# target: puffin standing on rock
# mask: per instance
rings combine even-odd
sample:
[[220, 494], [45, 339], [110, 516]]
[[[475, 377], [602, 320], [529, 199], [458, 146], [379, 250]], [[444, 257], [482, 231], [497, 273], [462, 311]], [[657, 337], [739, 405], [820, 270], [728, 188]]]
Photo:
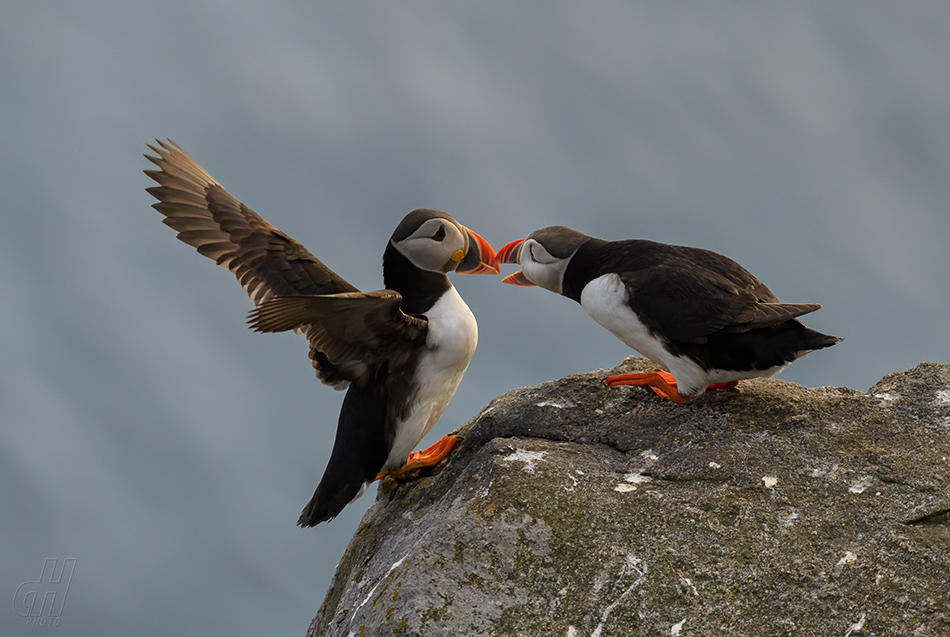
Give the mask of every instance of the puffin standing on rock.
[[348, 388], [339, 417], [335, 442], [323, 477], [297, 523], [307, 528], [333, 518], [374, 480], [387, 473], [397, 474], [440, 462], [458, 443], [456, 436], [447, 436], [425, 451], [410, 453], [439, 420], [454, 394], [477, 346], [477, 321], [447, 277], [448, 272], [498, 274], [491, 245], [446, 213], [433, 210], [414, 210], [396, 228], [383, 254], [384, 290], [363, 293], [332, 271], [297, 242], [275, 228], [221, 187], [197, 162], [170, 140], [148, 147], [159, 156], [145, 156], [160, 169], [144, 171], [160, 185], [146, 189], [159, 201], [152, 206], [165, 216], [164, 223], [178, 231], [178, 238], [233, 272], [256, 307], [248, 318], [253, 329], [263, 332], [295, 330], [308, 336], [312, 364], [320, 381], [338, 390]]
[[828, 347], [842, 340], [807, 328], [796, 318], [821, 308], [818, 304], [781, 304], [768, 288], [735, 261], [709, 250], [639, 240], [603, 241], [559, 225], [535, 231], [523, 239], [506, 244], [497, 254], [496, 263], [519, 263], [523, 269], [503, 279], [505, 283], [526, 286], [536, 285], [575, 300], [597, 322], [630, 347], [670, 371], [610, 376], [604, 380], [609, 386], [646, 385], [662, 397], [683, 405], [709, 389], [732, 389], [743, 379], [771, 376], [810, 351]]

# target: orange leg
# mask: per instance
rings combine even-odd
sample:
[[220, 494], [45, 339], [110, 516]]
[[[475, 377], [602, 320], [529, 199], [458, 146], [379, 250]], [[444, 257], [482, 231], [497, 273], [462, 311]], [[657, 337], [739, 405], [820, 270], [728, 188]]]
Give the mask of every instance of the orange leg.
[[461, 443], [462, 439], [454, 435], [450, 434], [445, 436], [440, 440], [424, 450], [410, 453], [406, 464], [399, 468], [391, 471], [382, 473], [374, 479], [379, 480], [389, 475], [396, 477], [413, 470], [436, 465], [448, 456], [457, 445]]
[[[651, 390], [662, 398], [684, 405], [690, 402], [690, 397], [680, 395], [674, 377], [667, 372], [657, 370], [651, 373], [637, 373], [616, 375], [608, 377], [604, 381], [610, 388], [622, 385], [648, 385]], [[707, 390], [722, 390], [735, 388], [739, 381], [723, 382], [708, 385]]]

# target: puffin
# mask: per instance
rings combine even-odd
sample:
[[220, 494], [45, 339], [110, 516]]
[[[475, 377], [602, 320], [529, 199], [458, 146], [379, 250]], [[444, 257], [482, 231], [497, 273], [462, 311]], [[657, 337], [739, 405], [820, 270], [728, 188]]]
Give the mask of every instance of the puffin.
[[450, 273], [498, 274], [491, 244], [444, 212], [425, 209], [412, 210], [397, 226], [383, 252], [383, 289], [364, 293], [331, 270], [299, 243], [273, 226], [233, 196], [174, 142], [157, 140], [145, 157], [159, 168], [144, 171], [157, 185], [146, 190], [159, 201], [152, 206], [164, 216], [163, 223], [178, 232], [177, 237], [233, 273], [255, 306], [248, 316], [249, 325], [258, 332], [298, 331], [309, 340], [309, 356], [319, 381], [335, 389], [346, 390], [337, 424], [335, 440], [323, 477], [296, 524], [309, 528], [335, 517], [376, 479], [435, 465], [451, 452], [460, 439], [450, 435], [420, 453], [412, 451], [438, 421], [454, 395], [477, 346], [477, 320], [446, 275]]
[[820, 309], [820, 304], [781, 303], [767, 287], [736, 262], [711, 250], [640, 240], [604, 241], [562, 226], [550, 226], [504, 245], [496, 254], [496, 263], [519, 263], [522, 269], [502, 279], [505, 283], [523, 286], [539, 286], [579, 302], [588, 315], [628, 346], [663, 368], [649, 373], [611, 375], [604, 380], [608, 386], [646, 385], [661, 397], [682, 405], [708, 390], [734, 389], [740, 380], [771, 376], [809, 352], [831, 346], [844, 339], [810, 330], [796, 318]]

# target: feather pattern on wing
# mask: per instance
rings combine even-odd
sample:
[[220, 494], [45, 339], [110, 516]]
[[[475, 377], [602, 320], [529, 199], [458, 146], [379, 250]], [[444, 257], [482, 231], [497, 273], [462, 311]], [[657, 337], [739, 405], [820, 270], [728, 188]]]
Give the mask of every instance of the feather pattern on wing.
[[[164, 223], [178, 232], [178, 238], [232, 272], [251, 300], [258, 306], [267, 299], [280, 296], [358, 293], [358, 289], [331, 270], [299, 243], [276, 228], [230, 194], [191, 157], [169, 139], [147, 146], [159, 156], [144, 155], [160, 170], [145, 170], [146, 174], [159, 184], [146, 190], [159, 201], [152, 206], [165, 216]], [[338, 390], [346, 388], [349, 378], [345, 372], [336, 368], [324, 352], [311, 348], [310, 356], [319, 379]]]
[[150, 147], [159, 157], [145, 155], [161, 170], [145, 170], [146, 174], [159, 184], [146, 190], [159, 201], [152, 206], [165, 216], [164, 223], [179, 232], [178, 238], [222, 266], [232, 271], [252, 301], [257, 304], [267, 298], [300, 294], [331, 294], [359, 291], [322, 263], [302, 245], [280, 231], [234, 197], [217, 182], [190, 156], [169, 140]]
[[365, 293], [346, 293], [330, 295], [279, 297], [264, 301], [248, 315], [252, 329], [263, 332], [276, 332], [302, 328], [310, 341], [312, 361], [318, 372], [325, 359], [346, 379], [362, 386], [383, 362], [388, 361], [390, 371], [400, 369], [415, 347], [425, 342], [428, 325], [426, 319], [405, 314], [400, 308], [401, 295], [391, 289]]

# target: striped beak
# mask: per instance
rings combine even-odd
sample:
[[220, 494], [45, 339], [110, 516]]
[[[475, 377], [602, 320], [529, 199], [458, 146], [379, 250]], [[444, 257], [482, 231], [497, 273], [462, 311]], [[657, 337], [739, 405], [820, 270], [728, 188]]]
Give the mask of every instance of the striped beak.
[[520, 264], [520, 254], [524, 239], [509, 242], [499, 250], [495, 258], [495, 264], [506, 263], [515, 263]]
[[462, 274], [499, 274], [500, 270], [496, 264], [496, 255], [491, 245], [474, 231], [464, 228], [468, 238], [468, 248], [463, 258], [459, 262], [455, 272]]
[[[525, 238], [508, 243], [500, 249], [495, 258], [495, 264], [508, 263], [513, 263], [520, 264], [520, 256]], [[536, 285], [526, 278], [522, 270], [518, 271], [504, 278], [502, 282], [510, 284], [528, 287]]]

